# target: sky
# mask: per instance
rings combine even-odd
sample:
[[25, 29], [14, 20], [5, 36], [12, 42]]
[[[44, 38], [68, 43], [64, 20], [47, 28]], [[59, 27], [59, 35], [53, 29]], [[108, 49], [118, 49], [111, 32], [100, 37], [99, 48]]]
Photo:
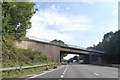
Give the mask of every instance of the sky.
[[94, 44], [98, 44], [102, 39], [105, 33], [112, 31], [115, 32], [118, 28], [118, 15], [117, 11], [118, 7], [117, 2], [98, 2], [94, 3], [80, 2], [35, 2], [35, 8], [39, 9], [38, 10], [33, 16], [30, 21], [32, 22], [32, 28], [30, 28], [27, 32], [26, 36], [28, 37], [33, 36], [39, 39], [40, 39], [50, 40], [59, 39], [63, 41], [67, 44], [76, 45], [82, 47], [88, 47], [93, 45]]
[[[94, 43], [95, 45], [102, 41], [104, 34], [108, 33], [108, 32], [112, 31], [114, 32], [118, 30], [118, 3], [116, 2], [35, 2], [35, 8], [39, 9], [38, 10], [33, 16], [31, 19], [32, 26], [31, 28], [27, 30], [27, 32], [26, 36], [30, 38], [35, 38], [33, 39], [49, 41], [56, 39], [64, 41], [67, 44], [74, 45], [82, 47], [88, 47], [93, 46]], [[73, 57], [73, 54], [70, 54], [65, 57], [68, 58]]]

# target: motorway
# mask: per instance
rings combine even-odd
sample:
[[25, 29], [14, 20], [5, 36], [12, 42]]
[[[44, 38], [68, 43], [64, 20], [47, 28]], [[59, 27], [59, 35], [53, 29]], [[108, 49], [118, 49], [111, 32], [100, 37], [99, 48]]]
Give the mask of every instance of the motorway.
[[40, 74], [36, 74], [28, 78], [28, 79], [37, 78], [118, 78], [118, 70], [119, 69], [110, 67], [102, 66], [88, 65], [81, 64], [79, 65], [65, 65], [61, 66], [56, 69], [50, 70]]

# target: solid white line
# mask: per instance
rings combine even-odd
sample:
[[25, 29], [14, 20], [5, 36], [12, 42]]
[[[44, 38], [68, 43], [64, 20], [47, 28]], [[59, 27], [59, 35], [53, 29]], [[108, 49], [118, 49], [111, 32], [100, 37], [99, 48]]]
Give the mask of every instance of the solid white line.
[[99, 76], [99, 74], [95, 73], [93, 73], [97, 76]]
[[45, 74], [49, 73], [53, 71], [55, 71], [64, 67], [64, 66], [59, 67], [61, 68], [50, 70], [52, 71], [48, 71], [37, 75], [35, 75], [24, 80], [28, 80], [32, 78], [37, 78], [35, 77], [41, 76]]

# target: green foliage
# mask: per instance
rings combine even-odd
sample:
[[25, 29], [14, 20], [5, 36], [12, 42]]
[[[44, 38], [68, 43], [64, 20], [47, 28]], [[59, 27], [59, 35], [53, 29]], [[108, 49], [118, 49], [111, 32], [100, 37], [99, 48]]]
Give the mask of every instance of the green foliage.
[[[2, 16], [4, 16], [4, 18], [2, 20], [2, 67], [10, 67], [21, 66], [39, 65], [44, 63], [48, 64], [53, 62], [52, 61], [48, 59], [49, 58], [45, 55], [41, 54], [42, 53], [38, 51], [34, 51], [31, 49], [21, 49], [16, 47], [14, 43], [16, 40], [19, 41], [23, 40], [24, 36], [25, 36], [26, 32], [27, 29], [31, 28], [31, 25], [30, 20], [32, 16], [35, 12], [36, 10], [34, 8], [34, 4], [30, 2], [3, 2], [1, 3], [2, 5]], [[20, 75], [24, 73], [32, 72], [37, 70], [43, 69], [46, 67], [41, 68], [40, 66], [39, 69], [37, 68], [30, 69], [26, 69], [21, 72], [17, 70], [16, 71], [4, 72], [2, 77], [14, 77], [18, 75]]]
[[21, 38], [23, 38], [26, 33], [26, 29], [29, 29], [31, 27], [31, 23], [30, 20], [32, 16], [35, 12], [34, 8], [34, 4], [30, 2], [3, 2], [2, 5], [2, 16], [4, 16], [4, 18], [2, 20], [2, 32], [3, 36], [7, 34], [8, 34], [14, 37], [15, 40], [21, 40]]
[[53, 40], [49, 43], [61, 44], [66, 44], [61, 40], [54, 39], [56, 40]]
[[107, 63], [119, 63], [118, 57], [120, 54], [120, 30], [118, 31], [114, 32], [116, 33], [110, 32], [105, 34], [101, 43], [100, 41], [99, 44], [93, 47], [88, 47], [90, 48], [103, 51], [107, 54], [106, 55]]
[[50, 62], [47, 57], [48, 56], [43, 55], [38, 51], [33, 51], [30, 49], [19, 49], [15, 47], [14, 43], [16, 40], [19, 41], [23, 39], [26, 33], [26, 29], [32, 28], [31, 27], [31, 25], [30, 20], [32, 16], [35, 12], [34, 5], [34, 3], [30, 2], [5, 2], [1, 3], [2, 5], [2, 16], [4, 16], [4, 18], [2, 20], [2, 53], [3, 63], [3, 67], [7, 67], [23, 65], [31, 65], [43, 63], [48, 62]]
[[51, 43], [64, 46], [69, 46], [66, 44], [61, 40], [58, 40], [56, 39], [49, 42]]
[[59, 54], [62, 55], [60, 57], [61, 61], [64, 61], [64, 57], [68, 55], [67, 53], [63, 53]]
[[24, 66], [29, 65], [35, 65], [43, 63], [50, 63], [51, 62], [46, 55], [41, 54], [41, 52], [37, 51], [33, 51], [30, 49], [20, 49], [15, 47], [14, 43], [9, 40], [6, 42], [2, 43], [3, 47], [2, 48], [2, 56], [3, 62], [2, 60], [3, 64], [2, 62], [3, 67], [10, 67], [24, 65]]

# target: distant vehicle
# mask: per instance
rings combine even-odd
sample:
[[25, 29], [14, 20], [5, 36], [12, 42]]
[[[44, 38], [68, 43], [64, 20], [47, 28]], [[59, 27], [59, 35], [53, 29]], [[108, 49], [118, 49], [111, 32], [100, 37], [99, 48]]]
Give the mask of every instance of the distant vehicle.
[[61, 62], [62, 65], [67, 65], [67, 62]]
[[77, 62], [75, 61], [77, 60], [73, 60], [73, 63]]
[[83, 63], [84, 61], [83, 60], [79, 60], [79, 63]]

